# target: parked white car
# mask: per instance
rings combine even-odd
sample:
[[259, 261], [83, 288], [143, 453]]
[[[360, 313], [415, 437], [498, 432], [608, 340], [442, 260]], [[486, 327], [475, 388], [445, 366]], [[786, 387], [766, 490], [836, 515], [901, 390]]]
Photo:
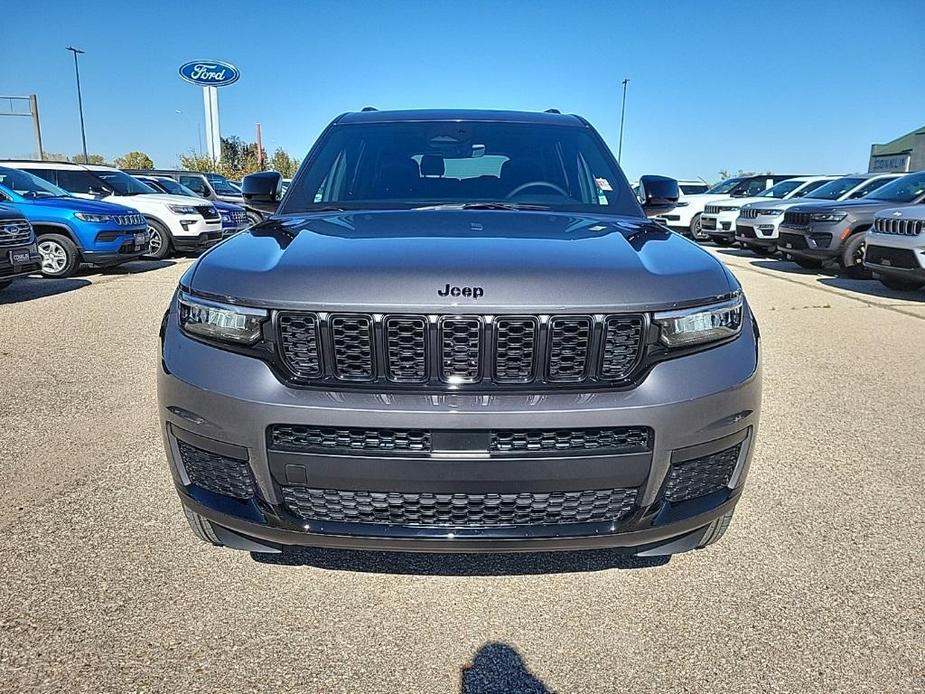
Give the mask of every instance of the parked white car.
[[824, 184], [837, 178], [836, 176], [800, 176], [789, 178], [774, 185], [757, 195], [750, 197], [731, 197], [711, 202], [705, 206], [701, 219], [701, 230], [717, 245], [727, 246], [734, 243], [735, 224], [741, 209], [746, 204], [758, 202], [768, 202], [803, 197]]
[[76, 196], [127, 205], [141, 212], [148, 221], [150, 237], [150, 255], [161, 259], [173, 251], [198, 251], [220, 242], [222, 235], [221, 217], [215, 207], [207, 200], [192, 200], [188, 197], [162, 194], [120, 170], [112, 167], [47, 161], [10, 161], [2, 165], [29, 172], [54, 184]]
[[903, 291], [912, 291], [925, 287], [925, 206], [919, 205], [886, 209], [876, 213], [873, 227], [866, 234], [864, 257], [864, 266], [873, 272], [875, 277], [888, 288]]
[[731, 197], [750, 197], [758, 194], [777, 183], [792, 177], [792, 175], [761, 174], [729, 178], [715, 185], [704, 193], [685, 195], [670, 213], [653, 218], [673, 230], [701, 241], [707, 240], [708, 236], [701, 231], [701, 217], [706, 205], [714, 201], [727, 199]]
[[776, 252], [780, 224], [787, 209], [801, 203], [817, 200], [822, 201], [837, 201], [861, 198], [903, 174], [875, 174], [867, 173], [849, 175], [828, 182], [802, 196], [798, 194], [789, 199], [777, 202], [771, 201], [754, 202], [743, 205], [735, 222], [735, 240], [759, 255], [769, 255]]

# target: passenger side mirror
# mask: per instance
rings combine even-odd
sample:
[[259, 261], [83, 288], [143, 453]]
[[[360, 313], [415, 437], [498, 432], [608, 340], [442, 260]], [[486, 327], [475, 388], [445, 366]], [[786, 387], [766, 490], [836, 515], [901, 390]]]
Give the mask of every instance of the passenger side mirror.
[[282, 177], [280, 173], [273, 171], [265, 171], [244, 176], [242, 183], [242, 192], [244, 200], [259, 210], [275, 214], [282, 196]]
[[659, 175], [645, 175], [640, 178], [638, 189], [638, 197], [643, 210], [648, 217], [652, 217], [669, 212], [677, 206], [680, 193], [677, 180]]

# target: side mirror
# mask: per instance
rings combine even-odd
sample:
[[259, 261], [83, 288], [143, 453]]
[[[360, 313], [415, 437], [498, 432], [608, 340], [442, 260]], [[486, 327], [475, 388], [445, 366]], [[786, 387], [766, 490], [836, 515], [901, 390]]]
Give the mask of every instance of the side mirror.
[[265, 171], [244, 176], [242, 183], [242, 192], [244, 200], [259, 210], [275, 214], [282, 196], [282, 177], [280, 173], [273, 171]]
[[103, 197], [107, 195], [108, 191], [104, 188], [100, 186], [91, 186], [87, 189], [89, 194], [95, 197]]
[[648, 217], [652, 217], [669, 212], [677, 206], [680, 193], [678, 182], [674, 179], [657, 175], [645, 175], [640, 178], [638, 196], [643, 210]]

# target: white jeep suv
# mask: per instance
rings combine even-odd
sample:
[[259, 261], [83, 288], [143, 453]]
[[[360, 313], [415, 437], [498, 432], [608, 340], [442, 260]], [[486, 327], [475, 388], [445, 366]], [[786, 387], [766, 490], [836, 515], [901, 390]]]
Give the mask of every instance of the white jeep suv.
[[780, 224], [787, 209], [806, 201], [837, 201], [858, 199], [903, 174], [874, 174], [868, 173], [850, 175], [830, 181], [802, 195], [805, 189], [791, 198], [779, 202], [770, 201], [754, 202], [743, 205], [735, 224], [735, 240], [759, 255], [770, 255], [776, 252]]
[[922, 204], [910, 206], [886, 209], [876, 213], [873, 227], [866, 232], [866, 241], [864, 259], [864, 266], [871, 271], [880, 282], [890, 289], [905, 291], [912, 291], [925, 287], [925, 211]]
[[771, 202], [775, 200], [783, 200], [808, 195], [811, 191], [838, 177], [834, 176], [802, 176], [788, 178], [753, 196], [745, 197], [729, 197], [713, 201], [705, 206], [701, 219], [701, 230], [717, 245], [727, 246], [734, 243], [735, 223], [743, 206], [750, 203]]
[[215, 207], [206, 200], [198, 201], [182, 196], [161, 194], [140, 181], [113, 167], [42, 161], [12, 161], [3, 163], [8, 167], [22, 170], [45, 179], [76, 196], [127, 205], [141, 212], [148, 221], [150, 237], [150, 255], [162, 259], [172, 251], [198, 251], [220, 242], [222, 235], [221, 217]]

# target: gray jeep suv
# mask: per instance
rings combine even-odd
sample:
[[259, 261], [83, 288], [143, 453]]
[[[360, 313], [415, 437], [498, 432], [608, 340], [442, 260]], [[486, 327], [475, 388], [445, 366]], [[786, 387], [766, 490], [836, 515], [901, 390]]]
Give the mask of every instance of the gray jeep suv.
[[280, 202], [280, 176], [270, 171], [245, 178], [244, 193], [252, 204], [278, 209], [268, 220], [211, 248], [186, 272], [163, 320], [158, 385], [162, 434], [176, 487], [194, 533], [211, 544], [274, 553], [293, 545], [416, 551], [528, 551], [612, 547], [643, 555], [669, 554], [706, 546], [722, 535], [740, 498], [757, 431], [760, 405], [759, 331], [737, 280], [709, 252], [645, 218], [670, 209], [678, 195], [676, 181], [643, 176], [639, 204], [608, 148], [585, 120], [576, 116], [488, 111], [364, 112], [339, 116], [321, 135]]

